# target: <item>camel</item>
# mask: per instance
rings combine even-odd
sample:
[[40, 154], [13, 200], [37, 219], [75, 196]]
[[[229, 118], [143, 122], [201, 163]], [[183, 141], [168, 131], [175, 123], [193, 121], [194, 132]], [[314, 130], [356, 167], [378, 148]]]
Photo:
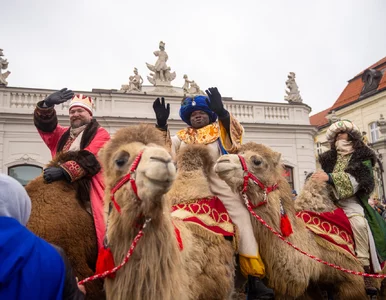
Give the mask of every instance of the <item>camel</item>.
[[[273, 228], [280, 233], [280, 201], [288, 217], [293, 231], [286, 239], [306, 252], [333, 264], [355, 271], [364, 272], [363, 268], [354, 256], [332, 245], [325, 247], [318, 243], [315, 236], [306, 228], [305, 224], [301, 219], [297, 218], [290, 187], [283, 175], [283, 169], [280, 162], [280, 154], [263, 145], [251, 142], [242, 146], [238, 155], [225, 155], [219, 158], [215, 166], [215, 172], [235, 191], [242, 191], [245, 173], [241, 160], [244, 159], [248, 171], [256, 177], [266, 187], [273, 187], [276, 183], [278, 187], [267, 194], [266, 203], [254, 208], [255, 212]], [[251, 216], [255, 235], [258, 242], [261, 254], [266, 266], [268, 285], [275, 289], [275, 299], [319, 299], [320, 295], [310, 295], [315, 292], [315, 286], [333, 286], [337, 299], [367, 299], [363, 277], [349, 274], [324, 265], [311, 259], [292, 248], [281, 240]], [[246, 196], [253, 205], [264, 202], [265, 198], [263, 188], [249, 180], [247, 184]], [[330, 208], [328, 204], [321, 203], [323, 197], [328, 197], [328, 192], [319, 199], [319, 210], [326, 210]], [[306, 200], [303, 199], [303, 204], [299, 203], [298, 208], [306, 205]]]
[[[75, 186], [63, 180], [47, 184], [44, 180], [42, 174], [29, 183], [26, 187], [26, 190], [31, 199], [32, 205], [31, 215], [27, 226], [30, 230], [45, 240], [62, 248], [65, 252], [74, 270], [75, 274], [80, 280], [90, 276], [94, 275], [97, 256], [97, 246], [96, 235], [92, 216], [84, 209], [84, 205], [79, 200]], [[103, 285], [102, 281], [98, 280], [86, 285], [87, 294], [86, 299], [104, 299]], [[69, 152], [58, 156], [47, 166], [57, 166], [63, 161], [67, 161], [69, 156], [73, 154]]]
[[[115, 278], [105, 278], [106, 297], [110, 299], [154, 300], [159, 299], [167, 300], [182, 299], [231, 299], [233, 291], [234, 260], [232, 243], [207, 231], [197, 229], [194, 224], [189, 224], [171, 215], [171, 204], [189, 204], [195, 200], [211, 196], [206, 177], [206, 171], [213, 163], [206, 149], [194, 146], [181, 152], [177, 159], [178, 175], [170, 154], [165, 147], [165, 140], [161, 132], [152, 125], [141, 124], [141, 125], [120, 129], [105, 146], [100, 153], [106, 183], [105, 204], [108, 208], [106, 238], [116, 265], [120, 264], [140, 229], [146, 224], [141, 238], [136, 245], [127, 263], [115, 273]], [[135, 178], [134, 187], [133, 181], [121, 182], [128, 176]], [[172, 214], [178, 214], [178, 208]]]

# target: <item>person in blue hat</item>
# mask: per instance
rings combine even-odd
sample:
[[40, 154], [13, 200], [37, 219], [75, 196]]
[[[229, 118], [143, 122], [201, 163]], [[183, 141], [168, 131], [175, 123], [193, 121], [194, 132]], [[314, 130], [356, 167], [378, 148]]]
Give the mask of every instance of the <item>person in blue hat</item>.
[[[170, 138], [173, 157], [185, 146], [191, 144], [202, 144], [208, 147], [214, 160], [217, 160], [222, 154], [231, 153], [236, 153], [240, 147], [244, 130], [242, 126], [224, 107], [221, 95], [217, 88], [210, 88], [206, 91], [206, 95], [188, 96], [183, 99], [179, 113], [181, 119], [189, 126], [179, 131], [176, 135]], [[239, 194], [234, 193], [224, 181], [220, 179], [213, 169], [209, 176], [211, 192], [222, 201], [228, 212], [233, 222], [238, 226], [240, 239], [239, 244], [239, 260], [241, 270], [244, 276], [248, 278], [248, 299], [273, 299], [274, 295], [273, 290], [265, 286], [261, 280], [265, 275], [265, 266], [260, 256], [257, 243], [255, 239], [249, 213], [242, 200]], [[156, 127], [165, 132], [166, 137], [169, 137], [168, 125], [167, 122], [170, 112], [170, 104], [165, 104], [165, 98], [158, 98], [154, 101], [153, 106], [157, 121]]]

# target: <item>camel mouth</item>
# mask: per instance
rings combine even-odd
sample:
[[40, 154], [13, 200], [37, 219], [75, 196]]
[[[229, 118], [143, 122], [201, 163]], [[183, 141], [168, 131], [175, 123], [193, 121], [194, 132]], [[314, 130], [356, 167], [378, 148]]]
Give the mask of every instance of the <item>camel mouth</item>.
[[237, 167], [237, 166], [231, 163], [232, 162], [228, 159], [222, 159], [217, 162], [214, 167], [214, 171], [218, 174], [220, 174], [232, 171], [238, 168]]
[[[146, 179], [151, 183], [154, 185], [166, 188], [170, 187], [171, 185], [174, 181], [176, 174], [176, 170], [174, 165], [171, 161], [167, 163], [160, 163], [147, 169], [143, 174]], [[161, 164], [162, 168], [158, 168]]]
[[160, 178], [152, 178], [148, 176], [145, 176], [150, 182], [156, 185], [166, 187], [170, 187], [174, 180], [174, 178], [159, 179]]

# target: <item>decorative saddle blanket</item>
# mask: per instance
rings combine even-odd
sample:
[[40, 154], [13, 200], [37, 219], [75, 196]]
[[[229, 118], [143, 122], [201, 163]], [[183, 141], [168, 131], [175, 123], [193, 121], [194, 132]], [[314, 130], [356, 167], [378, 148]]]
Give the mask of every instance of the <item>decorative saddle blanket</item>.
[[186, 222], [193, 223], [200, 226], [203, 230], [209, 231], [219, 236], [230, 237], [235, 237], [235, 227], [225, 207], [218, 197], [214, 197], [197, 200], [191, 203], [179, 204], [172, 206], [172, 211], [171, 216], [177, 218]]
[[302, 219], [305, 223], [307, 228], [312, 231], [316, 235], [341, 248], [345, 250], [354, 256], [355, 256], [355, 244], [353, 238], [353, 232], [349, 220], [344, 212], [341, 208], [337, 208], [337, 209], [331, 212], [317, 213], [309, 211], [304, 211], [297, 213], [297, 216]]

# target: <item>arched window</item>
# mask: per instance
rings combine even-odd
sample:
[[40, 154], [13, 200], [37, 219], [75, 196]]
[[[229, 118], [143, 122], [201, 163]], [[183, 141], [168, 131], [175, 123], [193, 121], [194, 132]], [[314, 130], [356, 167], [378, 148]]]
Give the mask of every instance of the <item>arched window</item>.
[[380, 133], [379, 135], [379, 128], [377, 124], [377, 122], [373, 122], [369, 124], [371, 140], [371, 143], [374, 143], [378, 141]]
[[292, 189], [294, 189], [293, 174], [293, 168], [289, 166], [285, 165], [283, 166], [284, 168], [284, 176], [287, 180]]
[[24, 186], [28, 184], [28, 182], [37, 177], [42, 173], [42, 167], [41, 167], [34, 165], [27, 164], [23, 164], [21, 165], [16, 165], [8, 168], [8, 175], [16, 179], [17, 180]]

